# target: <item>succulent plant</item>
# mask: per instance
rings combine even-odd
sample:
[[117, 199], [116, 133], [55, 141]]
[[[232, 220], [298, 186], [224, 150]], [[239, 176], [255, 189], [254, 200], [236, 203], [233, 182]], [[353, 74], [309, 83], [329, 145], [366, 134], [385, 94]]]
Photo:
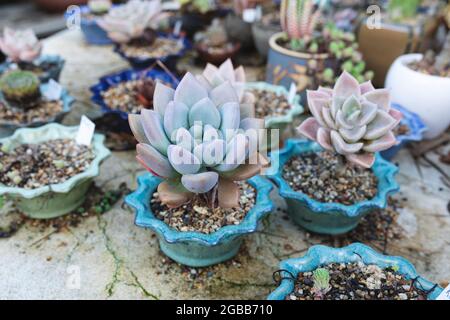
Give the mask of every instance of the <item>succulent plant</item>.
[[205, 43], [206, 45], [214, 47], [219, 47], [225, 45], [228, 41], [228, 37], [224, 27], [221, 23], [219, 19], [214, 19], [211, 24], [204, 33], [199, 34], [199, 40]]
[[155, 89], [156, 84], [154, 80], [150, 78], [144, 78], [138, 85], [136, 89], [137, 91], [137, 97], [140, 103], [144, 106], [149, 109], [153, 108], [153, 97]]
[[140, 38], [148, 28], [152, 29], [156, 28], [158, 24], [163, 17], [161, 13], [161, 5], [160, 0], [153, 0], [149, 1], [143, 0], [131, 0], [125, 4], [111, 8], [108, 13], [98, 20], [100, 27], [104, 29], [112, 40], [118, 43], [127, 43], [134, 39]]
[[214, 207], [217, 201], [219, 206], [225, 208], [238, 206], [239, 188], [234, 182], [247, 179], [258, 173], [265, 162], [257, 150], [258, 140], [245, 132], [250, 129], [264, 129], [264, 120], [242, 115], [238, 95], [231, 83], [227, 80], [214, 88], [188, 72], [183, 78], [175, 90], [157, 81], [153, 100], [154, 110], [142, 110], [140, 115], [129, 115], [129, 123], [134, 135], [138, 141], [137, 150], [137, 160], [153, 174], [166, 179], [158, 186], [158, 193], [162, 202], [171, 207], [177, 207], [189, 201], [194, 194], [206, 194], [209, 204]]
[[111, 0], [89, 0], [88, 2], [88, 6], [91, 13], [97, 15], [101, 15], [105, 14], [109, 11], [112, 6], [112, 4]]
[[388, 10], [389, 16], [393, 21], [401, 21], [408, 18], [414, 17], [421, 2], [421, 0], [407, 0], [409, 1], [401, 0], [389, 0]]
[[3, 32], [3, 37], [0, 38], [0, 49], [11, 61], [16, 62], [31, 62], [40, 56], [42, 48], [42, 44], [37, 38], [35, 34], [32, 29], [20, 30], [14, 30], [6, 27]]
[[316, 299], [323, 299], [325, 294], [331, 289], [330, 282], [330, 275], [328, 270], [324, 268], [319, 268], [313, 271], [313, 279], [314, 283], [312, 291], [314, 294]]
[[40, 96], [40, 82], [38, 77], [34, 73], [27, 71], [16, 70], [5, 73], [0, 80], [0, 90], [7, 101], [14, 106], [26, 109], [30, 108], [36, 105], [36, 101]]
[[370, 81], [360, 85], [358, 81], [348, 73], [344, 71], [337, 81], [333, 89], [319, 87], [317, 91], [307, 91], [307, 97], [309, 108], [313, 116], [305, 120], [298, 128], [299, 132], [308, 138], [317, 142], [325, 149], [346, 157], [348, 161], [369, 169], [375, 161], [374, 153], [380, 151], [388, 149], [397, 143], [393, 130], [401, 120], [403, 114], [390, 107], [390, 92], [386, 89], [375, 89]]

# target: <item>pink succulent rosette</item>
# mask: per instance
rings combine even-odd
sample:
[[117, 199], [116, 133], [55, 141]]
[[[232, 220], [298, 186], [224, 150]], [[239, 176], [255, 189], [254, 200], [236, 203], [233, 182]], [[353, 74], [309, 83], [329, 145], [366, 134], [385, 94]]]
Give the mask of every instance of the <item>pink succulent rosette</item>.
[[324, 88], [320, 87], [317, 91], [307, 91], [307, 96], [309, 108], [313, 116], [305, 120], [298, 128], [299, 132], [308, 138], [317, 142], [325, 149], [343, 155], [350, 162], [366, 168], [371, 168], [375, 160], [374, 153], [388, 149], [397, 143], [393, 130], [399, 123], [402, 117], [401, 112], [391, 108], [390, 92], [386, 89], [375, 89], [370, 81], [361, 84], [352, 76], [345, 71], [337, 81], [333, 89]]
[[40, 56], [42, 48], [42, 44], [37, 38], [35, 34], [32, 29], [20, 30], [14, 30], [9, 28], [5, 28], [3, 33], [3, 37], [0, 38], [0, 49], [11, 61], [16, 62], [31, 62]]

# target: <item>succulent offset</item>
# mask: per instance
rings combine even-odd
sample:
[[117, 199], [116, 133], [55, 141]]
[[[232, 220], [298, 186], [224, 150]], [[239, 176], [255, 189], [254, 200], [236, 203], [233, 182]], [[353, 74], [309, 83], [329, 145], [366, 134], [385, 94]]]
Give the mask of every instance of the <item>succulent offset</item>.
[[16, 62], [31, 62], [40, 56], [42, 48], [42, 44], [37, 38], [35, 34], [32, 29], [20, 30], [14, 30], [6, 27], [3, 32], [3, 37], [0, 38], [0, 49], [11, 61]]
[[143, 0], [131, 0], [125, 4], [111, 8], [108, 13], [98, 20], [100, 27], [104, 29], [112, 40], [118, 43], [128, 43], [130, 40], [138, 38], [142, 36], [147, 28], [156, 28], [162, 17], [161, 10], [162, 10], [160, 0], [153, 0], [149, 1]]
[[242, 115], [238, 95], [231, 83], [226, 81], [214, 88], [200, 81], [189, 72], [183, 78], [175, 90], [157, 82], [153, 99], [153, 110], [142, 110], [140, 115], [129, 115], [130, 126], [138, 142], [137, 149], [137, 159], [147, 169], [155, 175], [166, 179], [158, 186], [158, 193], [162, 202], [171, 207], [177, 207], [187, 202], [196, 194], [206, 194], [210, 205], [214, 206], [217, 201], [221, 208], [237, 207], [239, 199], [239, 187], [233, 182], [247, 179], [259, 173], [265, 162], [263, 157], [257, 151], [257, 140], [244, 132], [250, 129], [264, 129], [264, 120]]
[[318, 299], [323, 299], [324, 295], [331, 289], [330, 282], [330, 275], [328, 270], [324, 268], [319, 268], [313, 271], [313, 277], [314, 283], [313, 288], [312, 290], [317, 300]]
[[15, 70], [5, 73], [0, 80], [0, 90], [6, 101], [15, 106], [26, 109], [34, 106], [36, 101], [40, 96], [40, 82], [38, 77], [34, 73], [27, 71]]
[[375, 89], [370, 81], [360, 85], [358, 81], [346, 71], [338, 79], [333, 89], [324, 88], [320, 87], [317, 91], [307, 91], [307, 98], [310, 111], [313, 116], [305, 120], [298, 128], [299, 132], [308, 138], [317, 142], [325, 149], [335, 152], [346, 157], [348, 161], [369, 169], [375, 161], [374, 153], [388, 149], [397, 143], [393, 130], [401, 120], [402, 114], [390, 106], [390, 92], [386, 89]]

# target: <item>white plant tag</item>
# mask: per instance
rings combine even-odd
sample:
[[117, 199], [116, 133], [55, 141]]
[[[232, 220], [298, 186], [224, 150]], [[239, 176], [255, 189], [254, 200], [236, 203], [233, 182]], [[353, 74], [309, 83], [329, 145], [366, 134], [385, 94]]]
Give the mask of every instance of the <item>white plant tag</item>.
[[296, 86], [294, 82], [292, 82], [290, 86], [288, 97], [288, 101], [291, 105], [293, 103], [297, 92], [297, 90]]
[[180, 34], [183, 22], [181, 20], [177, 20], [179, 21], [176, 21], [175, 26], [174, 24], [173, 34], [178, 37]]
[[250, 9], [244, 9], [243, 12], [243, 20], [248, 23], [252, 23], [256, 20], [257, 14], [256, 10], [252, 8], [248, 8]]
[[449, 300], [450, 302], [450, 283], [442, 292], [437, 298], [437, 300]]
[[76, 143], [79, 144], [89, 146], [91, 143], [94, 134], [95, 128], [95, 124], [88, 118], [84, 115], [83, 115], [81, 119], [78, 131], [76, 138]]
[[61, 99], [63, 89], [61, 85], [57, 82], [52, 79], [51, 78], [46, 87], [43, 91], [42, 93], [45, 98], [50, 101], [56, 101]]

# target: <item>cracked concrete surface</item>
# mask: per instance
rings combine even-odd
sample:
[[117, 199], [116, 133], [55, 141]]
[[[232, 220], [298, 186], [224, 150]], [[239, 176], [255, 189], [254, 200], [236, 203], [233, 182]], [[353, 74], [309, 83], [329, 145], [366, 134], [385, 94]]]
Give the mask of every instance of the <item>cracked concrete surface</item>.
[[[77, 226], [69, 226], [57, 233], [53, 227], [38, 228], [26, 222], [13, 236], [0, 240], [0, 299], [220, 299], [264, 299], [275, 286], [271, 274], [278, 269], [279, 260], [301, 256], [312, 245], [322, 243], [330, 245], [340, 243], [334, 237], [311, 235], [292, 223], [283, 212], [285, 204], [273, 191], [272, 196], [278, 207], [262, 224], [259, 232], [248, 236], [242, 249], [236, 258], [223, 264], [206, 268], [187, 268], [172, 262], [159, 251], [157, 239], [151, 231], [136, 227], [134, 223], [134, 213], [122, 207], [121, 200], [106, 214], [86, 218]], [[441, 174], [431, 167], [416, 163], [407, 150], [402, 150], [394, 161], [400, 164], [399, 182], [402, 190], [395, 197], [405, 200], [405, 206], [400, 211], [399, 223], [404, 232], [399, 240], [390, 240], [385, 249], [388, 254], [403, 256], [411, 261], [422, 275], [443, 285], [450, 280], [450, 214], [449, 210], [450, 190], [441, 180]], [[59, 34], [47, 40], [45, 48], [48, 52], [59, 53], [68, 60], [61, 81], [78, 100], [73, 111], [65, 120], [65, 124], [76, 124], [83, 113], [91, 117], [99, 116], [98, 108], [90, 104], [87, 88], [103, 75], [122, 68], [127, 65], [107, 47], [93, 48], [85, 46], [79, 33], [74, 31]], [[96, 184], [105, 189], [116, 188], [125, 181], [130, 189], [136, 189], [136, 178], [142, 171], [134, 159], [134, 152], [115, 152], [103, 164]], [[0, 222], [10, 219], [7, 204], [0, 213]], [[377, 242], [364, 241], [378, 250], [384, 250]], [[249, 68], [249, 79], [254, 80], [257, 71]], [[427, 156], [438, 164], [437, 154], [431, 153]], [[441, 163], [442, 169], [450, 175], [450, 166]], [[80, 281], [77, 286], [77, 273]]]

